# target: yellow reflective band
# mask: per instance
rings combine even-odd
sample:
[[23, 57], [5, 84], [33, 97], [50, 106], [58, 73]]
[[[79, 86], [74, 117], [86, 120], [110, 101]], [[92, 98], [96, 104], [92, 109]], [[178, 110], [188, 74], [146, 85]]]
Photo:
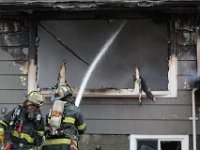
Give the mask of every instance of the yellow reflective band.
[[50, 120], [52, 119], [48, 118], [47, 123], [48, 124], [50, 124]]
[[64, 89], [60, 92], [63, 93], [67, 91], [70, 91], [70, 88], [67, 86], [63, 86], [62, 89]]
[[47, 139], [45, 140], [43, 145], [53, 145], [66, 144], [70, 144], [71, 143], [71, 139]]
[[68, 123], [74, 124], [75, 122], [75, 118], [69, 117], [65, 117], [65, 120], [64, 118], [63, 122]]
[[30, 98], [34, 96], [32, 95], [38, 94], [36, 93], [38, 92], [34, 91], [30, 93], [29, 93], [28, 97]]
[[8, 124], [2, 120], [0, 120], [0, 123], [4, 125], [6, 127], [8, 127]]
[[29, 94], [30, 97], [34, 95], [36, 93], [32, 92]]
[[41, 136], [45, 135], [44, 134], [44, 131], [37, 131], [37, 133]]
[[3, 132], [4, 134], [4, 129], [2, 128], [0, 128], [0, 132]]
[[68, 86], [63, 86], [61, 87], [54, 92], [57, 94], [62, 94], [68, 91], [72, 91], [71, 90]]
[[78, 130], [84, 130], [86, 126], [86, 124], [84, 122], [82, 125], [78, 126]]
[[33, 143], [34, 139], [35, 138], [31, 138], [30, 135], [29, 135], [25, 133], [19, 133], [16, 131], [14, 131], [12, 135], [18, 138], [24, 139], [29, 143]]
[[59, 90], [58, 89], [54, 92], [57, 93], [58, 93]]

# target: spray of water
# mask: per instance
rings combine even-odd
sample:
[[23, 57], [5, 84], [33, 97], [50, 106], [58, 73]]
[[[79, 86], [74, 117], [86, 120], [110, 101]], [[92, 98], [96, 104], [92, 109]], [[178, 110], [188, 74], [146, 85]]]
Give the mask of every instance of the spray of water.
[[93, 71], [96, 67], [98, 62], [100, 61], [102, 57], [106, 52], [109, 48], [119, 33], [124, 26], [125, 24], [125, 23], [124, 21], [117, 31], [113, 34], [109, 40], [105, 43], [100, 51], [94, 59], [92, 63], [89, 67], [89, 68], [86, 73], [81, 84], [78, 94], [75, 101], [75, 105], [78, 106], [79, 106], [80, 103], [82, 98], [83, 93], [90, 77]]

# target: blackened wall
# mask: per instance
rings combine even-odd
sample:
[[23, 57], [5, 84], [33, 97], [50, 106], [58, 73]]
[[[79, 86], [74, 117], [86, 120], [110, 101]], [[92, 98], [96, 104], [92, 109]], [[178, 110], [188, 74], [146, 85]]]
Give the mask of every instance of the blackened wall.
[[0, 103], [1, 101], [0, 110], [2, 110], [5, 106], [6, 110], [10, 110], [17, 103], [19, 103], [23, 101], [27, 92], [27, 84], [28, 62], [28, 58], [29, 36], [29, 26], [27, 22], [25, 20], [21, 19], [13, 19], [9, 20], [0, 20]]

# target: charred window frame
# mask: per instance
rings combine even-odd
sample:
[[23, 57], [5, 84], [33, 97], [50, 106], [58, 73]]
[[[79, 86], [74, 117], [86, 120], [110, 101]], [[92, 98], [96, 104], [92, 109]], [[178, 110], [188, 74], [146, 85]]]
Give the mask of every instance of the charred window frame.
[[[156, 90], [151, 92], [156, 96], [161, 97], [176, 97], [177, 95], [177, 60], [176, 56], [172, 53], [170, 52], [169, 55], [168, 74], [168, 83], [167, 90], [162, 91]], [[120, 88], [116, 89], [114, 88], [110, 89], [106, 89], [102, 88], [104, 89], [92, 89], [90, 90], [86, 89], [84, 95], [82, 96], [87, 97], [136, 97], [139, 95], [136, 93], [134, 93], [134, 89], [128, 88]], [[47, 87], [46, 88], [42, 87], [41, 89], [43, 94], [47, 96], [52, 95], [52, 90]], [[168, 48], [169, 48], [169, 51], [171, 51], [171, 49], [173, 49], [173, 41], [171, 37], [174, 35], [168, 35], [171, 40]], [[75, 97], [78, 91], [78, 90], [75, 86], [73, 89]], [[169, 23], [167, 28], [170, 28], [171, 30], [171, 25], [170, 27]], [[169, 30], [170, 33], [169, 34], [171, 34], [171, 32], [173, 31]], [[145, 95], [144, 92], [143, 95]]]

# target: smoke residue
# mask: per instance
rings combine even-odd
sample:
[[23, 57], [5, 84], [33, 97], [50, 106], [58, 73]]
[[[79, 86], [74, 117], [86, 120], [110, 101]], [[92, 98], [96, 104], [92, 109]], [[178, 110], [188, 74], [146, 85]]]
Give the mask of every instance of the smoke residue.
[[197, 78], [193, 77], [190, 82], [190, 86], [192, 89], [195, 88], [200, 89], [200, 77], [195, 77]]

